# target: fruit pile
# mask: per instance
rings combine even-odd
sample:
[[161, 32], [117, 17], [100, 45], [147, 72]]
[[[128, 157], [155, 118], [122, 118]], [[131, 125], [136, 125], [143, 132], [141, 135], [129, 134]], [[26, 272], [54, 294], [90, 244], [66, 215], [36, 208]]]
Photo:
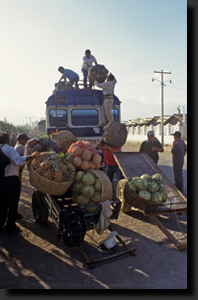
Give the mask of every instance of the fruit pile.
[[94, 83], [95, 80], [100, 83], [102, 83], [106, 80], [108, 72], [109, 72], [105, 67], [104, 65], [96, 64], [98, 65], [91, 66], [88, 71], [88, 75], [89, 79], [90, 82]]
[[163, 187], [162, 180], [162, 176], [159, 174], [155, 174], [151, 176], [147, 174], [143, 174], [142, 176], [138, 177], [134, 177], [129, 180], [127, 184], [132, 191], [136, 193], [142, 198], [151, 202], [158, 205], [166, 201], [168, 195], [164, 188]]
[[[86, 212], [93, 213], [99, 208], [95, 205], [112, 198], [112, 187], [111, 182], [107, 176], [103, 171], [97, 170], [98, 171], [92, 170], [94, 171], [88, 170], [80, 170], [76, 172], [75, 178], [73, 184], [71, 185], [72, 197], [73, 202], [78, 204], [80, 207], [85, 206], [87, 206], [83, 209], [85, 213]], [[105, 182], [105, 190], [107, 191], [105, 195], [101, 194], [104, 187], [103, 185]], [[102, 176], [102, 180], [101, 178], [100, 176]]]
[[65, 155], [64, 153], [58, 154], [54, 152], [45, 152], [43, 153], [42, 153], [36, 158], [32, 161], [31, 168], [39, 175], [47, 180], [60, 183], [61, 182], [70, 182], [74, 180], [75, 175], [76, 171], [74, 167], [71, 162], [71, 156], [69, 155]]
[[100, 155], [97, 151], [94, 145], [90, 142], [86, 141], [82, 141], [78, 140], [78, 141], [70, 145], [70, 146], [67, 152], [72, 155], [73, 159], [72, 163], [75, 168], [78, 169], [86, 170], [87, 169], [100, 169], [101, 165], [101, 161], [102, 159]]

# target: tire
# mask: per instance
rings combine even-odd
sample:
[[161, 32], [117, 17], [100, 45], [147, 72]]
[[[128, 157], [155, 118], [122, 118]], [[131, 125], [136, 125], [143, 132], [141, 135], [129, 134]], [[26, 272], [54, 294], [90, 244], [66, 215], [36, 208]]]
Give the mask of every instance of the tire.
[[124, 196], [124, 189], [125, 185], [128, 181], [127, 179], [123, 179], [119, 181], [117, 185], [116, 195], [119, 200], [120, 198], [121, 204], [121, 211], [123, 211], [125, 213], [131, 211], [131, 205], [127, 203], [126, 202]]
[[38, 191], [34, 191], [34, 192], [32, 196], [32, 206], [34, 217], [37, 222], [37, 223], [42, 224], [46, 223], [48, 219], [49, 213], [46, 205], [43, 198], [42, 197], [41, 193]]

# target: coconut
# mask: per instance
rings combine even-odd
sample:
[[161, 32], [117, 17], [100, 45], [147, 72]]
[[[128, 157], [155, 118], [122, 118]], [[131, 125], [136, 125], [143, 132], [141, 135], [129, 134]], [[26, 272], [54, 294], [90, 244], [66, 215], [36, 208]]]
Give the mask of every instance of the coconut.
[[82, 192], [82, 193], [85, 197], [90, 198], [94, 195], [95, 191], [93, 186], [89, 185], [84, 185], [81, 192]]
[[86, 185], [93, 185], [94, 184], [96, 179], [94, 174], [90, 172], [87, 172], [83, 177], [82, 179], [82, 183]]

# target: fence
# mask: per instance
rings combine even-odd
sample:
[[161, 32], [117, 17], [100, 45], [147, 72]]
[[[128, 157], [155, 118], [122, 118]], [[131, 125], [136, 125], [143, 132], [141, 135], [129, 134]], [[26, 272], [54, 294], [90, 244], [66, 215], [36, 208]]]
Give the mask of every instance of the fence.
[[[142, 141], [147, 139], [147, 133], [149, 130], [153, 130], [155, 134], [155, 135], [159, 140], [161, 143], [161, 135], [162, 133], [161, 124], [159, 124], [155, 126], [153, 125], [148, 126], [144, 125], [142, 126], [138, 125], [136, 126], [131, 126], [127, 125], [128, 132], [127, 141], [137, 141], [142, 142]], [[172, 144], [173, 140], [173, 136], [171, 134], [175, 132], [176, 131], [180, 131], [182, 135], [182, 140], [187, 140], [187, 123], [183, 123], [179, 122], [175, 125], [172, 125], [169, 123], [164, 126], [164, 144]]]

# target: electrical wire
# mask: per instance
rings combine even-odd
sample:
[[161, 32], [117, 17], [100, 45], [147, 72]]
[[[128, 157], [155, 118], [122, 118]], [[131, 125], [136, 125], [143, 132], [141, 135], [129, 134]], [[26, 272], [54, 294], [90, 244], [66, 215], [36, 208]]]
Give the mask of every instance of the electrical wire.
[[174, 103], [170, 100], [166, 93], [166, 92], [165, 90], [165, 94], [168, 99], [175, 107], [177, 110], [177, 108]]
[[169, 86], [167, 87], [178, 89], [187, 91], [187, 89], [177, 87], [173, 86]]
[[126, 104], [126, 103], [135, 99], [151, 91], [152, 90], [153, 90], [159, 87], [159, 85], [147, 91], [146, 92], [139, 95], [135, 97], [133, 97], [133, 98], [128, 100], [124, 102], [122, 102], [122, 105]]

